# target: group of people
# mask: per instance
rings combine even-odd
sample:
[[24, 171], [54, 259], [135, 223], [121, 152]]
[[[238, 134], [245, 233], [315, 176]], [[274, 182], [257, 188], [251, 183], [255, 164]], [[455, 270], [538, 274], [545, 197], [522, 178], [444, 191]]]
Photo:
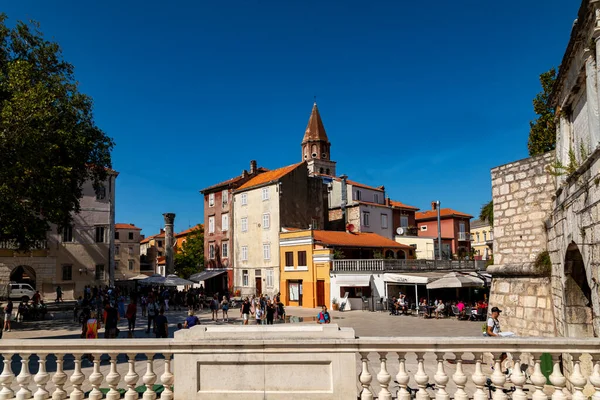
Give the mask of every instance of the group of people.
[[390, 301], [389, 306], [390, 315], [396, 315], [407, 314], [409, 309], [410, 305], [404, 294], [400, 293], [397, 299], [394, 295]]
[[250, 298], [246, 297], [243, 301], [240, 310], [240, 316], [242, 319], [244, 325], [248, 325], [251, 316], [254, 316], [257, 325], [267, 324], [268, 325], [272, 325], [275, 320], [285, 320], [285, 309], [283, 304], [280, 299], [280, 292], [271, 299], [268, 295], [253, 296]]

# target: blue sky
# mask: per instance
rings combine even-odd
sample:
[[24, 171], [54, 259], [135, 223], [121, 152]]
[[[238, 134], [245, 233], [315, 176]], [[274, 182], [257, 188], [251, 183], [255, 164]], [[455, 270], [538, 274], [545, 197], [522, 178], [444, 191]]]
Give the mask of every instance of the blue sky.
[[0, 10], [8, 13], [10, 25], [18, 19], [36, 19], [47, 37], [61, 44], [65, 59], [73, 64], [82, 91], [94, 98], [96, 123], [116, 141], [112, 166], [121, 173], [117, 181], [117, 221], [138, 224], [147, 236], [156, 233], [163, 223], [161, 213], [175, 211], [177, 232], [203, 220], [201, 188], [240, 174], [252, 158], [269, 169], [301, 161], [300, 145], [315, 94], [339, 172], [354, 180], [375, 186], [384, 185], [392, 198], [427, 210], [431, 200], [440, 199], [443, 206], [478, 215], [480, 206], [491, 198], [490, 168], [527, 156], [528, 122], [534, 118], [531, 101], [539, 89], [538, 75], [560, 63], [580, 1], [567, 0], [445, 1], [221, 1], [141, 1], [21, 0], [5, 2]]

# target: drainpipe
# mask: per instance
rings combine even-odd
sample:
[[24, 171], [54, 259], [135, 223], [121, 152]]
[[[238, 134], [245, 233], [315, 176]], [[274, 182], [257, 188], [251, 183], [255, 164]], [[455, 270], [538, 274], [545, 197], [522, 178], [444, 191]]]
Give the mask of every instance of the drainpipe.
[[340, 176], [341, 180], [341, 205], [342, 217], [344, 228], [345, 229], [347, 222], [346, 208], [347, 204], [347, 177], [346, 175], [342, 175]]

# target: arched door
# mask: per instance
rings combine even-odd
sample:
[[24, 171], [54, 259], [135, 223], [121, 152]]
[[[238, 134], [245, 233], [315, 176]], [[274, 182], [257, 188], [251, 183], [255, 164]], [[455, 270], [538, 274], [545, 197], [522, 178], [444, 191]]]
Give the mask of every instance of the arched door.
[[583, 258], [578, 246], [574, 243], [569, 244], [565, 258], [564, 269], [565, 280], [564, 285], [566, 337], [591, 337], [598, 336], [594, 332], [593, 323], [593, 315], [591, 305], [591, 290], [588, 281]]
[[36, 275], [35, 270], [30, 266], [24, 265], [20, 265], [13, 269], [10, 275], [10, 281], [18, 283], [24, 283], [31, 284], [32, 288], [36, 289]]

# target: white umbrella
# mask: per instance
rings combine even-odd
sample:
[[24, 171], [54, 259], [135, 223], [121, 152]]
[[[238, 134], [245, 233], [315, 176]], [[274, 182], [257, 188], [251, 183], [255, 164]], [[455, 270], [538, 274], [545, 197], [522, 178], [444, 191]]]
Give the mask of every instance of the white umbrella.
[[485, 285], [483, 278], [481, 278], [475, 275], [467, 274], [463, 274], [455, 272], [451, 272], [436, 280], [427, 284], [426, 288], [429, 289], [458, 288], [469, 287], [481, 287]]
[[179, 277], [176, 275], [168, 275], [165, 279], [164, 283], [162, 283], [166, 286], [189, 286], [193, 284], [193, 282]]

